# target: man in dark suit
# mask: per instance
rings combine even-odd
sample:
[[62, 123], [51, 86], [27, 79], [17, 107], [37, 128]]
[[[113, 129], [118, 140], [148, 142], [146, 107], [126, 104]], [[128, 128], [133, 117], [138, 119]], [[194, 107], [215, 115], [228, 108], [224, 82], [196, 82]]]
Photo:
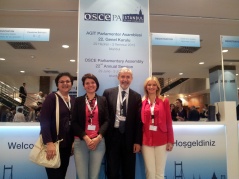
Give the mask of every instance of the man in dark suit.
[[192, 106], [189, 112], [188, 122], [189, 121], [199, 121], [200, 119], [200, 114], [196, 108], [195, 106]]
[[108, 103], [109, 117], [110, 119], [107, 133], [105, 137], [106, 143], [107, 174], [108, 179], [135, 179], [135, 169], [136, 153], [140, 151], [141, 146], [142, 142], [142, 125], [140, 112], [141, 110], [141, 95], [129, 88], [130, 85], [133, 78], [132, 71], [129, 69], [124, 67], [119, 71], [118, 78], [119, 82], [119, 86], [114, 88], [106, 89], [103, 94], [106, 98]]
[[24, 106], [26, 100], [27, 92], [25, 87], [26, 85], [26, 83], [22, 83], [24, 84], [19, 88], [19, 96], [21, 99], [21, 106]]

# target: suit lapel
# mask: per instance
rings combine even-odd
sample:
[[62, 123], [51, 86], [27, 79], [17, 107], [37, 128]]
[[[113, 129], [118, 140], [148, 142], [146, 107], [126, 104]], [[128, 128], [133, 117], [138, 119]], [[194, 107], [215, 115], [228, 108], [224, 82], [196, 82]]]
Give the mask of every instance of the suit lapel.
[[117, 102], [118, 96], [118, 87], [117, 87], [113, 89], [113, 93], [111, 101], [112, 99], [112, 101], [114, 112], [115, 115], [116, 113]]
[[127, 115], [128, 117], [130, 106], [134, 105], [132, 103], [132, 99], [133, 97], [131, 89], [129, 89], [128, 103], [127, 108]]

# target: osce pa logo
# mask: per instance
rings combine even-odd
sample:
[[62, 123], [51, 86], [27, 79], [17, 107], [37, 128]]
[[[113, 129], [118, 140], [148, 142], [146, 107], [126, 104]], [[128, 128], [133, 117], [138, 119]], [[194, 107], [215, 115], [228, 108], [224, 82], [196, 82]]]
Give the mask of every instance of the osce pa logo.
[[127, 22], [140, 23], [144, 23], [144, 16], [141, 9], [140, 8], [139, 13], [133, 14], [123, 14], [122, 16], [118, 15], [114, 15], [110, 13], [89, 13], [89, 12], [84, 14], [84, 20], [87, 21], [118, 21]]
[[109, 13], [85, 13], [84, 16], [84, 20], [89, 21], [111, 21], [111, 14]]

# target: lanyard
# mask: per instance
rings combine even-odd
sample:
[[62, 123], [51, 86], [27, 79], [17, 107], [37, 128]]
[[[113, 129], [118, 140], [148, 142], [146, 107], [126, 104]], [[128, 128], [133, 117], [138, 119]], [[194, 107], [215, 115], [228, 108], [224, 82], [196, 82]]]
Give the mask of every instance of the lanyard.
[[152, 124], [154, 124], [154, 112], [155, 104], [155, 100], [152, 105], [151, 103], [150, 105], [150, 101], [148, 98], [148, 102], [150, 106], [151, 116]]
[[70, 102], [67, 103], [64, 98], [62, 94], [61, 95], [60, 91], [57, 91], [57, 94], [61, 97], [68, 108], [70, 111], [71, 107], [70, 96], [68, 94], [68, 101]]
[[[95, 99], [95, 103], [93, 109], [91, 107], [88, 100], [87, 101], [87, 97], [85, 97], [85, 101], [87, 106], [89, 110], [91, 115], [89, 115], [92, 116], [92, 114], [96, 107], [97, 103], [97, 98]], [[91, 117], [90, 118], [91, 122], [91, 126], [92, 124], [92, 117]]]

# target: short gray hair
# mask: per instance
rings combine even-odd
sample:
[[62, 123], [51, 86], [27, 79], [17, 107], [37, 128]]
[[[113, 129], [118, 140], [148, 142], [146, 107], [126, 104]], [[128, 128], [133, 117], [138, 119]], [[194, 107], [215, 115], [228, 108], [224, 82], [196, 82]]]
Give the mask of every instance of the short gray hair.
[[132, 77], [133, 75], [132, 70], [126, 67], [124, 67], [120, 69], [118, 73], [118, 77], [120, 74], [120, 73], [124, 73], [127, 72], [131, 73]]

